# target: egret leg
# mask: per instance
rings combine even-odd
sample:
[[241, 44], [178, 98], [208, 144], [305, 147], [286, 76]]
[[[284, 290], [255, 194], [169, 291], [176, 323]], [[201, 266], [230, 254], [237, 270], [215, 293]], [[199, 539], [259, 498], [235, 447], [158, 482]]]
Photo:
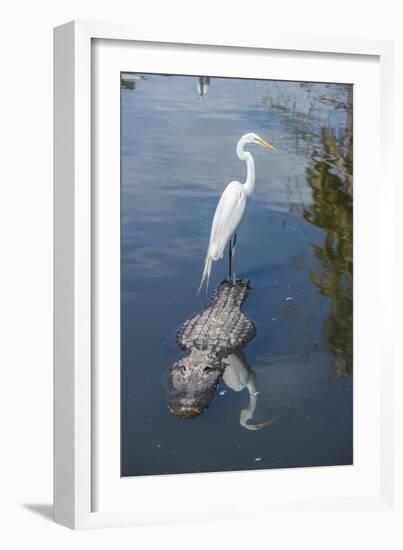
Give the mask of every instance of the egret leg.
[[232, 276], [232, 241], [230, 238], [229, 243], [229, 279], [231, 282]]
[[233, 274], [232, 272], [233, 278], [233, 283], [235, 286], [236, 282], [235, 261], [235, 249], [237, 237], [237, 234], [235, 233], [233, 238], [232, 247], [231, 254], [232, 252], [231, 264], [232, 262], [232, 268]]

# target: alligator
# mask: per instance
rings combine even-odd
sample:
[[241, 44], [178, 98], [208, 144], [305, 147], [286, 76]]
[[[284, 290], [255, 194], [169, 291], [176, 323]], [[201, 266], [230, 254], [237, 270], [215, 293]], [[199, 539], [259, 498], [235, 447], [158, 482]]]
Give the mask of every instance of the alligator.
[[176, 334], [176, 343], [182, 350], [186, 352], [186, 356], [174, 363], [170, 369], [168, 377], [169, 387], [168, 409], [174, 414], [184, 418], [193, 418], [203, 413], [213, 399], [217, 387], [226, 367], [225, 358], [243, 349], [256, 335], [256, 329], [254, 323], [243, 314], [241, 308], [251, 289], [250, 282], [246, 280], [238, 280], [234, 283], [225, 279], [213, 292], [209, 306], [181, 325]]

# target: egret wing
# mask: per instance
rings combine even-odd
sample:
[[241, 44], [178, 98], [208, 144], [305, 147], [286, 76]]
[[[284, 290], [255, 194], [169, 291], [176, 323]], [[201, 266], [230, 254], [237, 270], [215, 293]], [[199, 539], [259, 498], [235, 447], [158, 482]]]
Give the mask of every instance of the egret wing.
[[246, 205], [246, 197], [241, 183], [234, 181], [227, 186], [224, 191], [217, 206], [213, 219], [209, 247], [209, 255], [214, 261], [222, 258], [226, 246], [236, 230], [243, 216]]

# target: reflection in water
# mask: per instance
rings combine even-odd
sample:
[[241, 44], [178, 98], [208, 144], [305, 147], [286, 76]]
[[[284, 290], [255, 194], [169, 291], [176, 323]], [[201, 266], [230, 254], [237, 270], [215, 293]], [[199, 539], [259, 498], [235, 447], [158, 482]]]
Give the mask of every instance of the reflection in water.
[[[326, 345], [334, 355], [333, 368], [333, 376], [337, 378], [351, 375], [353, 371], [353, 231], [353, 89], [351, 85], [339, 85], [339, 94], [328, 96], [311, 83], [300, 83], [299, 87], [305, 90], [305, 94], [284, 93], [280, 83], [272, 87], [270, 94], [263, 97], [262, 102], [271, 112], [282, 116], [284, 122], [291, 130], [292, 141], [287, 143], [287, 149], [298, 154], [309, 155], [311, 162], [306, 171], [306, 180], [312, 191], [312, 201], [307, 207], [301, 200], [293, 201], [291, 189], [289, 192], [290, 212], [301, 214], [306, 221], [324, 230], [323, 243], [313, 245], [314, 256], [319, 261], [319, 269], [310, 269], [310, 279], [323, 295], [330, 299], [329, 313], [323, 324], [323, 332]], [[331, 106], [338, 111], [345, 112], [345, 124], [337, 130], [328, 126], [325, 106]]]
[[121, 73], [121, 82], [122, 88], [124, 88], [134, 90], [136, 87], [136, 81], [143, 80], [144, 80], [144, 76], [133, 73]]
[[249, 395], [249, 400], [248, 405], [241, 410], [240, 417], [240, 425], [244, 428], [254, 431], [272, 424], [278, 417], [274, 417], [259, 423], [248, 423], [253, 417], [257, 406], [257, 402], [259, 393], [257, 388], [256, 373], [249, 365], [245, 354], [242, 350], [238, 352], [231, 354], [222, 361], [226, 364], [223, 376], [223, 380], [227, 387], [236, 392], [242, 391], [247, 388]]
[[264, 93], [261, 98], [261, 103], [272, 114], [278, 115], [282, 120], [282, 124], [289, 130], [287, 140], [283, 145], [289, 152], [293, 152], [299, 155], [308, 155], [321, 148], [320, 139], [320, 129], [332, 127], [329, 118], [330, 108], [334, 112], [347, 112], [347, 117], [352, 117], [352, 85], [317, 84], [306, 82], [301, 82], [285, 88], [283, 82], [273, 82], [268, 93]]
[[201, 100], [206, 94], [207, 94], [210, 83], [210, 77], [203, 76], [199, 76], [197, 84], [197, 89]]
[[351, 376], [353, 369], [353, 218], [352, 173], [353, 130], [352, 125], [352, 88], [350, 88], [346, 105], [347, 119], [345, 135], [339, 140], [329, 128], [322, 128], [321, 139], [323, 146], [323, 153], [319, 156], [312, 155], [312, 164], [307, 171], [307, 179], [313, 193], [313, 204], [304, 209], [304, 219], [325, 230], [323, 244], [313, 246], [315, 256], [319, 262], [319, 269], [311, 271], [311, 281], [330, 301], [329, 315], [324, 324], [324, 336], [327, 345], [334, 355], [333, 372], [335, 377]]

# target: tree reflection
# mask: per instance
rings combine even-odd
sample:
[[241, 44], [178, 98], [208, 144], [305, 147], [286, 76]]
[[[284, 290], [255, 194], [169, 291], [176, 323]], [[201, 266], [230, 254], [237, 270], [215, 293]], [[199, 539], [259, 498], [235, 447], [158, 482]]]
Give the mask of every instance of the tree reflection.
[[315, 256], [319, 263], [319, 269], [311, 272], [311, 281], [322, 293], [330, 299], [330, 307], [329, 314], [324, 326], [324, 336], [327, 345], [334, 355], [333, 374], [337, 378], [351, 375], [353, 371], [353, 338], [352, 334], [353, 316], [353, 201], [352, 158], [353, 142], [352, 119], [352, 87], [348, 88], [348, 99], [345, 107], [347, 111], [346, 129], [345, 134], [338, 139], [333, 131], [328, 128], [321, 128], [321, 141], [324, 151], [312, 154], [312, 164], [307, 171], [307, 180], [312, 190], [313, 204], [304, 209], [303, 216], [309, 222], [323, 229], [325, 233], [323, 244], [313, 246]]
[[136, 88], [136, 82], [141, 80], [145, 80], [145, 77], [142, 75], [134, 73], [121, 73], [121, 87], [126, 89], [135, 90]]

